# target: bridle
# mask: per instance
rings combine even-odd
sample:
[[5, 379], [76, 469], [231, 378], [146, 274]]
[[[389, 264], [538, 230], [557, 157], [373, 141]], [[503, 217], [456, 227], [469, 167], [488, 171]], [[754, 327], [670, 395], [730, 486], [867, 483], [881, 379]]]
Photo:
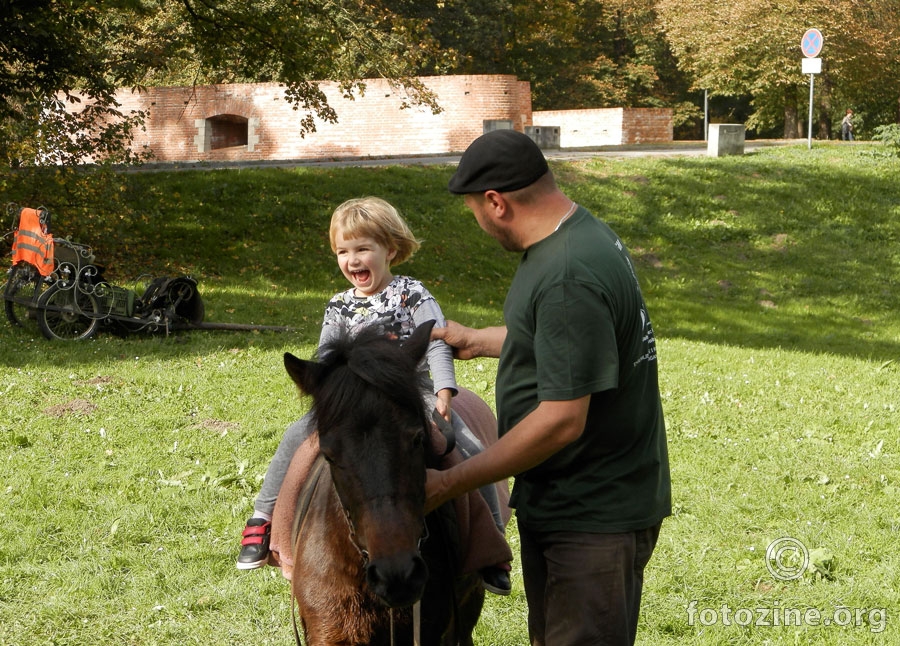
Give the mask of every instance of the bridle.
[[[326, 459], [320, 451], [313, 464], [299, 494], [297, 510], [294, 520], [292, 537], [298, 536], [307, 515], [308, 510], [320, 482], [327, 463]], [[451, 424], [433, 409], [431, 418], [433, 422], [445, 440], [444, 450], [439, 457], [445, 456], [452, 451], [456, 443], [455, 433]], [[359, 552], [363, 560], [363, 568], [370, 562], [368, 552], [359, 544], [354, 524], [349, 512], [338, 495], [338, 500], [347, 522], [349, 539]], [[413, 604], [413, 646], [421, 646], [421, 600]], [[302, 646], [296, 619], [296, 606], [291, 586], [292, 622], [296, 646]], [[395, 630], [394, 611], [392, 607], [389, 611], [390, 621], [390, 644], [395, 645]], [[423, 522], [422, 534], [417, 545], [417, 551], [421, 552], [422, 544], [430, 537], [427, 523]], [[459, 618], [457, 612], [456, 616], [457, 632], [459, 632]], [[430, 429], [426, 423], [424, 432], [428, 433]], [[332, 488], [334, 481], [330, 481]]]
[[[327, 465], [324, 455], [320, 452], [315, 459], [308, 475], [299, 494], [297, 510], [294, 520], [292, 536], [298, 536], [301, 531], [309, 509]], [[338, 501], [348, 525], [348, 536], [350, 541], [359, 552], [363, 561], [363, 567], [368, 566], [369, 558], [368, 552], [359, 545], [355, 528], [349, 512], [338, 495]], [[421, 600], [413, 604], [413, 646], [421, 646]], [[296, 615], [296, 605], [293, 593], [293, 585], [291, 591], [292, 626], [296, 645], [302, 646]], [[394, 609], [389, 607], [390, 627], [390, 646], [396, 645]], [[417, 551], [421, 551], [422, 544], [429, 538], [428, 524], [423, 522], [423, 529], [422, 534], [417, 544]]]

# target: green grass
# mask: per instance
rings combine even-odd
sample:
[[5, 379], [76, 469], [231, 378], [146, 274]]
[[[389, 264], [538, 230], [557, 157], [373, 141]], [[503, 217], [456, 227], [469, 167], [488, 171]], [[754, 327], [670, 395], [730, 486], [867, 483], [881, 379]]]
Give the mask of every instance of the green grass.
[[[451, 317], [476, 326], [501, 323], [503, 298], [517, 261], [481, 232], [460, 201], [444, 191], [451, 167], [395, 167], [378, 169], [273, 169], [128, 174], [99, 178], [91, 190], [38, 177], [4, 177], [0, 199], [51, 207], [57, 233], [91, 243], [115, 283], [130, 284], [142, 274], [190, 273], [199, 279], [209, 321], [296, 326], [291, 333], [188, 332], [167, 337], [104, 335], [90, 342], [63, 344], [0, 326], [0, 644], [293, 644], [287, 585], [275, 571], [238, 572], [233, 565], [240, 531], [284, 427], [306, 409], [281, 368], [281, 353], [312, 354], [324, 300], [344, 285], [327, 243], [327, 223], [334, 206], [349, 197], [375, 193], [397, 204], [425, 245], [401, 270], [426, 281]], [[898, 571], [900, 382], [900, 163], [875, 147], [824, 145], [769, 149], [735, 158], [604, 159], [552, 165], [567, 192], [613, 225], [633, 251], [657, 332], [672, 467], [675, 513], [665, 524], [647, 575], [638, 642], [642, 644], [891, 644], [900, 641], [900, 575]], [[519, 562], [514, 563], [514, 594], [506, 600], [489, 595], [476, 641], [494, 646], [527, 644]], [[777, 580], [766, 567], [765, 548], [780, 536], [797, 538], [815, 555], [831, 553], [827, 566], [794, 580]], [[858, 614], [868, 625], [768, 626], [747, 625], [747, 612], [813, 608], [831, 617], [837, 607], [841, 624]], [[494, 361], [457, 362], [458, 380], [493, 403]], [[515, 523], [508, 534], [516, 553]]]

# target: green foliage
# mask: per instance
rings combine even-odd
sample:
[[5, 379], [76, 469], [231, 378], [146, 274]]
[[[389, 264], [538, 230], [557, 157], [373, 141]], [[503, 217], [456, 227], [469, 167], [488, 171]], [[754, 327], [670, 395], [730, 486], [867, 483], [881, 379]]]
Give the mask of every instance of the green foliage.
[[895, 155], [900, 155], [900, 124], [888, 124], [875, 127], [875, 132], [874, 139], [880, 141]]
[[[312, 355], [324, 301], [344, 285], [324, 232], [333, 207], [348, 197], [377, 193], [397, 204], [425, 245], [401, 270], [427, 282], [450, 317], [475, 326], [501, 323], [503, 298], [518, 259], [483, 234], [460, 200], [445, 192], [451, 166], [430, 167], [257, 169], [112, 174], [97, 193], [69, 194], [70, 180], [14, 178], [0, 199], [20, 201], [26, 192], [53, 211], [59, 235], [84, 226], [91, 243], [122, 284], [147, 271], [190, 271], [198, 278], [210, 321], [295, 325], [294, 333], [191, 332], [165, 337], [103, 335], [87, 343], [51, 343], [0, 322], [0, 482], [0, 643], [117, 644], [284, 644], [292, 642], [288, 586], [275, 571], [238, 572], [234, 567], [241, 528], [284, 427], [308, 408], [283, 374], [282, 353]], [[900, 189], [897, 158], [862, 154], [877, 147], [825, 145], [773, 148], [734, 158], [602, 159], [551, 164], [566, 192], [612, 224], [630, 247], [657, 332], [675, 504], [646, 574], [638, 641], [647, 644], [823, 644], [830, 646], [898, 642], [898, 623], [865, 611], [860, 625], [770, 626], [691, 623], [688, 609], [754, 608], [893, 609], [900, 605], [898, 563], [898, 403]], [[511, 598], [489, 597], [475, 643], [508, 646], [527, 643], [521, 569], [515, 560]], [[798, 580], [779, 581], [767, 570], [766, 547], [782, 536], [793, 536], [808, 548], [811, 568]], [[456, 362], [459, 381], [493, 403], [496, 361]], [[513, 522], [507, 534], [516, 554], [519, 539]]]
[[145, 114], [120, 114], [113, 96], [120, 85], [130, 86], [138, 81], [146, 55], [136, 44], [128, 23], [117, 24], [115, 31], [107, 31], [109, 15], [131, 14], [138, 3], [109, 1], [101, 12], [94, 2], [79, 1], [65, 3], [45, 2], [10, 2], [0, 15], [0, 30], [5, 35], [0, 42], [0, 59], [3, 71], [0, 75], [0, 168], [41, 165], [51, 163], [73, 165], [88, 159], [98, 162], [138, 162], [128, 150], [134, 129], [140, 127]]
[[393, 23], [394, 13], [380, 3], [332, 2], [266, 2], [170, 0], [74, 0], [68, 3], [13, 1], [0, 15], [0, 58], [3, 62], [0, 86], [0, 168], [56, 163], [71, 165], [85, 161], [129, 163], [135, 161], [124, 148], [146, 114], [119, 114], [114, 94], [119, 87], [137, 89], [146, 84], [177, 82], [184, 84], [254, 80], [283, 83], [286, 98], [304, 111], [302, 128], [313, 131], [315, 117], [333, 121], [336, 115], [315, 82], [323, 79], [339, 81], [348, 96], [365, 90], [359, 79], [373, 76], [390, 78], [407, 91], [411, 101], [439, 110], [433, 96], [413, 74], [423, 48], [406, 46], [418, 35]]
[[[675, 107], [685, 96], [689, 83], [677, 68], [666, 40], [662, 36], [652, 2], [583, 3], [557, 2], [513, 2], [509, 22], [511, 31], [507, 44], [507, 66], [521, 78], [531, 81], [534, 109], [545, 110], [605, 107]], [[696, 120], [697, 114], [679, 110], [679, 124], [688, 116]]]
[[416, 73], [420, 75], [469, 74], [495, 74], [512, 72], [506, 49], [509, 37], [511, 9], [515, 3], [510, 0], [390, 0], [384, 3], [394, 13], [393, 31], [405, 39], [414, 52]]
[[839, 107], [850, 105], [872, 114], [872, 121], [877, 123], [896, 119], [898, 58], [897, 45], [900, 39], [900, 9], [894, 0], [873, 0], [862, 5], [855, 0], [833, 0], [827, 3], [809, 3], [793, 0], [774, 3], [767, 0], [748, 0], [741, 2], [696, 3], [691, 0], [660, 0], [655, 6], [667, 40], [677, 58], [679, 68], [688, 72], [695, 88], [709, 90], [712, 95], [750, 96], [756, 109], [747, 121], [749, 126], [761, 132], [784, 123], [784, 137], [798, 137], [798, 113], [802, 115], [809, 79], [800, 72], [800, 40], [808, 27], [818, 27], [824, 36], [823, 70], [816, 81], [817, 113], [824, 113], [826, 122], [843, 110]]

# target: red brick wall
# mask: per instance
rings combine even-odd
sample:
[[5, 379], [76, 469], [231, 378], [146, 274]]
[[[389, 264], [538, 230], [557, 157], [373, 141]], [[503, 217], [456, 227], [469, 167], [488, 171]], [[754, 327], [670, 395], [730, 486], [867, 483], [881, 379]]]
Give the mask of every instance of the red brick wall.
[[642, 143], [652, 143], [671, 142], [673, 138], [672, 110], [668, 108], [630, 108], [623, 111], [623, 144]]
[[[344, 99], [335, 83], [323, 82], [320, 86], [339, 119], [335, 124], [316, 119], [316, 132], [300, 135], [299, 124], [304, 113], [294, 110], [283, 98], [283, 88], [276, 84], [240, 84], [191, 87], [148, 88], [142, 95], [120, 90], [117, 97], [124, 111], [146, 109], [149, 113], [145, 132], [135, 133], [134, 148], [150, 147], [158, 161], [264, 160], [439, 154], [464, 150], [473, 139], [483, 133], [483, 120], [510, 120], [519, 131], [531, 122], [530, 84], [508, 75], [427, 77], [423, 79], [427, 87], [434, 92], [443, 111], [436, 115], [424, 107], [400, 108], [406, 94], [380, 79], [366, 80], [365, 94], [352, 100]], [[235, 115], [247, 120], [248, 145], [229, 148], [210, 149], [208, 137], [204, 147], [204, 130], [209, 124], [205, 120], [218, 115]]]
[[[619, 108], [532, 112], [530, 83], [510, 75], [424, 76], [423, 83], [434, 92], [443, 111], [436, 115], [424, 107], [401, 108], [406, 96], [383, 79], [367, 79], [365, 93], [351, 101], [343, 97], [336, 83], [323, 82], [319, 85], [339, 120], [334, 124], [315, 119], [316, 131], [300, 135], [300, 120], [305, 115], [284, 100], [284, 88], [276, 84], [240, 84], [188, 87], [149, 88], [140, 94], [121, 89], [117, 96], [123, 111], [144, 110], [149, 113], [145, 130], [136, 132], [133, 145], [136, 150], [152, 149], [157, 161], [240, 161], [380, 157], [458, 153], [483, 132], [485, 120], [510, 121], [519, 132], [530, 126], [560, 126], [560, 147], [569, 148], [672, 141], [672, 114], [670, 109]], [[246, 137], [246, 145], [216, 147], [222, 142], [242, 141]]]

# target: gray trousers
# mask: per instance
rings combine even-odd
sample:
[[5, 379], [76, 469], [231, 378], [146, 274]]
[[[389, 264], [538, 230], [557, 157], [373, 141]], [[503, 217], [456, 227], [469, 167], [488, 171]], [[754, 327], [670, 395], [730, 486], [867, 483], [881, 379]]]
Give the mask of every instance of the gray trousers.
[[[261, 488], [254, 504], [254, 511], [259, 515], [271, 516], [274, 510], [276, 501], [290, 464], [296, 451], [315, 429], [312, 414], [308, 412], [299, 420], [288, 426], [270, 463]], [[465, 459], [484, 450], [484, 446], [455, 412], [451, 412], [451, 424], [456, 436], [456, 446]], [[505, 527], [501, 514], [499, 500], [496, 489], [493, 485], [487, 485], [479, 489], [491, 511], [494, 521], [501, 533], [505, 535]], [[427, 404], [432, 407], [437, 397], [426, 395], [424, 398]]]

